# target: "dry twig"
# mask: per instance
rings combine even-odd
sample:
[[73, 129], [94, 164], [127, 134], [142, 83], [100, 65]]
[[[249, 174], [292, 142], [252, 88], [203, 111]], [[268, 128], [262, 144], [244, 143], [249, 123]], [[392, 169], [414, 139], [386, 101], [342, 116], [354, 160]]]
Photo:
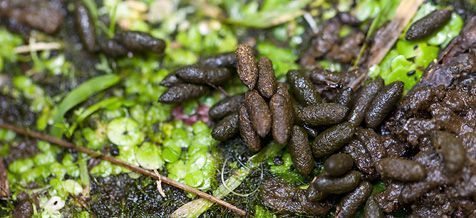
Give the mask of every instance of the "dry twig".
[[4, 123], [0, 123], [0, 128], [8, 129], [22, 135], [45, 141], [50, 143], [55, 144], [61, 147], [73, 150], [86, 154], [93, 158], [98, 158], [107, 161], [111, 163], [128, 169], [132, 171], [152, 178], [163, 182], [167, 184], [198, 196], [209, 201], [216, 203], [231, 210], [237, 214], [241, 216], [245, 216], [247, 212], [231, 204], [216, 197], [184, 184], [180, 183], [169, 178], [161, 175], [157, 175], [153, 172], [144, 169], [139, 167], [134, 166], [128, 163], [110, 156], [94, 151], [85, 147], [78, 146], [69, 142], [63, 140], [55, 137], [19, 127], [9, 124]]

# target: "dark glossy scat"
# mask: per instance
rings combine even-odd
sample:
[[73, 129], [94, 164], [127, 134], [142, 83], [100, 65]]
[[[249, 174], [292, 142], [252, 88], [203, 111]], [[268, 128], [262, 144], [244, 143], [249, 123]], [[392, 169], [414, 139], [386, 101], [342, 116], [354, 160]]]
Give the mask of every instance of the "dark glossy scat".
[[183, 82], [180, 78], [179, 79], [175, 73], [169, 73], [160, 83], [160, 85], [166, 87], [170, 87], [183, 83]]
[[316, 104], [320, 102], [321, 102], [321, 98], [319, 94], [312, 83], [304, 74], [304, 73], [297, 71], [289, 71], [287, 74], [287, 80], [291, 89], [291, 91], [296, 99], [302, 104], [306, 105], [307, 106]]
[[213, 129], [211, 133], [212, 137], [217, 140], [220, 141], [224, 141], [229, 139], [233, 137], [238, 133], [239, 129], [239, 120], [238, 113], [234, 113], [234, 114], [229, 115], [224, 118], [219, 122], [217, 124]]
[[320, 158], [325, 156], [330, 155], [338, 150], [347, 143], [351, 140], [355, 132], [355, 128], [351, 123], [345, 122], [340, 124], [333, 126], [327, 129], [318, 135], [312, 145], [312, 150], [315, 158]]
[[462, 140], [458, 138], [453, 134], [446, 132], [441, 131], [437, 131], [432, 134], [432, 141], [433, 145], [439, 154], [440, 153], [443, 157], [444, 161], [444, 165], [447, 171], [453, 174], [460, 172], [464, 165], [466, 160], [466, 151], [463, 145]]
[[96, 40], [98, 40], [98, 43], [99, 47], [103, 53], [110, 57], [118, 57], [127, 55], [128, 51], [126, 48], [115, 40], [113, 39], [107, 39], [103, 37], [100, 37]]
[[351, 88], [344, 88], [339, 94], [339, 95], [337, 98], [336, 103], [340, 104], [348, 108], [351, 108], [352, 104], [353, 96], [354, 93]]
[[306, 132], [302, 127], [297, 126], [293, 126], [292, 133], [290, 141], [288, 145], [288, 150], [290, 154], [295, 168], [300, 174], [304, 176], [308, 176], [312, 171], [314, 167], [314, 161], [311, 149]]
[[343, 153], [339, 153], [337, 154], [331, 155], [324, 163], [324, 168], [327, 173], [331, 176], [337, 177], [341, 176], [345, 174], [352, 169], [353, 164], [354, 160], [353, 159], [350, 155]]
[[382, 210], [378, 204], [375, 200], [373, 196], [370, 196], [367, 200], [364, 209], [364, 217], [367, 218], [383, 218], [384, 216], [384, 214]]
[[377, 94], [384, 86], [384, 80], [379, 77], [378, 77], [362, 88], [357, 94], [354, 105], [349, 114], [348, 118], [349, 122], [357, 126], [363, 121], [367, 110], [372, 101]]
[[422, 39], [427, 36], [428, 36], [435, 32], [450, 20], [452, 11], [447, 9], [441, 10], [436, 10], [427, 15], [419, 20], [413, 23], [409, 28], [406, 34], [405, 39], [410, 41], [415, 40]]
[[230, 79], [232, 75], [231, 71], [227, 68], [222, 67], [216, 68], [201, 66], [195, 65], [187, 66], [179, 69], [175, 72], [177, 76], [181, 79], [186, 82], [198, 84], [207, 84], [218, 85], [223, 83]]
[[340, 218], [353, 217], [356, 213], [360, 206], [364, 204], [370, 195], [372, 191], [372, 185], [368, 182], [363, 180], [357, 188], [342, 198], [339, 204], [336, 209], [336, 216], [334, 217]]
[[260, 137], [264, 137], [268, 134], [271, 128], [271, 113], [269, 109], [268, 105], [265, 100], [261, 97], [257, 91], [253, 90], [245, 93], [245, 105], [250, 116], [250, 118], [254, 128]]
[[276, 92], [277, 86], [277, 82], [274, 73], [273, 65], [270, 59], [266, 58], [267, 57], [263, 57], [259, 59], [258, 65], [259, 73], [257, 85], [257, 88], [260, 94], [264, 97], [269, 99]]
[[396, 104], [400, 99], [403, 92], [403, 82], [398, 81], [390, 84], [384, 88], [384, 90], [377, 94], [370, 105], [365, 116], [365, 121], [367, 126], [371, 128], [375, 128], [381, 124], [384, 119], [394, 108]]
[[376, 170], [380, 173], [383, 178], [386, 178], [404, 182], [414, 182], [422, 180], [426, 177], [426, 171], [424, 166], [415, 161], [402, 158], [385, 158], [376, 163]]
[[245, 106], [241, 105], [239, 109], [239, 127], [240, 135], [243, 141], [248, 147], [251, 151], [256, 152], [260, 150], [261, 148], [261, 140], [259, 136], [254, 129], [250, 119], [249, 115]]
[[306, 124], [315, 126], [320, 125], [330, 125], [334, 124], [339, 123], [345, 119], [348, 109], [348, 108], [339, 104], [335, 103], [319, 103], [309, 106], [303, 107], [297, 110], [296, 113], [298, 120]]
[[180, 103], [190, 99], [196, 98], [207, 93], [209, 89], [206, 86], [190, 84], [180, 84], [170, 88], [164, 93], [160, 96], [159, 101], [159, 102], [164, 103]]
[[258, 76], [258, 67], [253, 53], [253, 49], [249, 46], [244, 44], [239, 44], [237, 50], [236, 49], [237, 68], [237, 72], [241, 81], [242, 81], [244, 85], [250, 89], [250, 90], [254, 88], [257, 82]]
[[288, 140], [290, 136], [292, 131], [292, 127], [294, 118], [292, 102], [281, 94], [276, 93], [272, 97], [269, 103], [270, 110], [272, 119], [272, 134], [275, 141], [281, 144], [285, 144]]
[[217, 55], [204, 58], [199, 61], [200, 65], [211, 67], [232, 67], [236, 65], [236, 56], [234, 52], [231, 52], [227, 53], [219, 54]]
[[147, 33], [143, 32], [133, 31], [127, 31], [123, 32], [116, 33], [115, 38], [118, 42], [128, 49], [134, 52], [152, 52], [158, 54], [163, 54], [165, 50], [166, 45], [164, 40], [156, 38]]
[[318, 190], [325, 193], [334, 194], [341, 194], [346, 193], [353, 190], [359, 185], [361, 178], [361, 173], [357, 171], [352, 171], [342, 177], [334, 178], [335, 177], [321, 176], [317, 177], [317, 178], [314, 182], [314, 184]]
[[320, 191], [318, 190], [317, 189], [315, 185], [315, 180], [319, 177], [314, 177], [314, 178], [310, 183], [307, 189], [306, 190], [306, 196], [308, 200], [314, 202], [318, 202], [324, 200], [327, 196], [329, 194]]
[[310, 125], [304, 124], [302, 126], [306, 131], [309, 136], [313, 138], [317, 137], [317, 136], [319, 133], [319, 131], [314, 127]]
[[95, 25], [87, 8], [79, 1], [77, 1], [75, 5], [75, 22], [78, 33], [81, 41], [86, 50], [90, 52], [94, 52], [96, 49], [96, 38]]
[[240, 95], [236, 95], [229, 97], [227, 97], [221, 100], [211, 107], [209, 111], [209, 115], [212, 119], [217, 120], [222, 118], [231, 113], [236, 112], [238, 111], [241, 104], [243, 103], [244, 97], [242, 94], [238, 94]]

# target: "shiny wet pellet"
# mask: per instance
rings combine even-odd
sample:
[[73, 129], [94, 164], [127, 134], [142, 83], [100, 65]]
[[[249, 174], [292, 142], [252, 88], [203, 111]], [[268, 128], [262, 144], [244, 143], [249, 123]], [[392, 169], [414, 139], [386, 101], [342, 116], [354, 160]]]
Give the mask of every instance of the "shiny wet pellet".
[[377, 94], [384, 86], [384, 80], [379, 77], [378, 77], [362, 88], [358, 93], [355, 99], [355, 102], [352, 108], [349, 113], [348, 120], [351, 123], [356, 126], [360, 125], [360, 123], [364, 120], [366, 112], [369, 106], [374, 98]]
[[314, 161], [311, 149], [306, 132], [302, 127], [297, 126], [293, 126], [292, 133], [290, 141], [288, 145], [288, 150], [290, 154], [295, 168], [300, 174], [304, 176], [308, 176], [312, 171], [314, 167]]
[[210, 108], [209, 113], [210, 118], [217, 120], [222, 118], [231, 113], [236, 112], [238, 111], [241, 104], [243, 104], [244, 98], [243, 94], [239, 94], [229, 97], [227, 97], [221, 100], [215, 104], [215, 105]]
[[183, 82], [180, 78], [179, 79], [175, 73], [171, 73], [167, 75], [160, 83], [161, 86], [167, 87], [171, 88], [170, 87], [183, 83]]
[[181, 103], [187, 100], [199, 97], [206, 94], [209, 90], [208, 87], [200, 85], [188, 84], [180, 84], [170, 88], [164, 93], [160, 96], [159, 100], [160, 101], [158, 102], [171, 104], [172, 103]]
[[375, 128], [380, 125], [385, 118], [394, 108], [397, 103], [400, 99], [402, 95], [403, 91], [403, 82], [399, 81], [392, 83], [385, 87], [382, 91], [377, 94], [370, 104], [365, 116], [365, 122], [367, 126], [371, 128]]
[[232, 75], [231, 71], [227, 68], [221, 67], [216, 68], [212, 67], [209, 67], [194, 65], [190, 66], [187, 66], [179, 69], [175, 72], [178, 77], [182, 80], [186, 82], [198, 84], [204, 84], [219, 85], [225, 82], [230, 79]]
[[234, 114], [229, 115], [224, 118], [219, 122], [217, 124], [212, 130], [211, 134], [213, 138], [219, 141], [225, 141], [233, 137], [238, 133], [239, 129], [239, 120], [238, 113], [234, 113]]
[[319, 176], [314, 182], [317, 189], [317, 190], [325, 193], [334, 194], [341, 194], [346, 193], [355, 189], [359, 184], [362, 176], [360, 172], [356, 171], [352, 171], [342, 177], [335, 178], [333, 177], [323, 176]]
[[289, 71], [287, 74], [287, 80], [291, 89], [292, 93], [299, 103], [300, 103], [307, 106], [316, 104], [321, 102], [321, 98], [319, 94], [310, 80], [305, 76], [303, 72], [296, 71], [292, 70], [294, 71]]
[[315, 140], [312, 144], [312, 150], [315, 158], [321, 158], [332, 154], [338, 150], [347, 143], [351, 140], [355, 132], [355, 127], [348, 122], [343, 122], [345, 123], [338, 124], [327, 129], [318, 135]]
[[135, 31], [127, 31], [123, 32], [116, 33], [115, 38], [118, 42], [129, 50], [135, 52], [152, 52], [156, 54], [163, 54], [165, 50], [166, 45], [164, 40], [156, 38], [147, 33], [143, 32]]
[[225, 53], [212, 56], [204, 58], [199, 61], [200, 65], [211, 67], [232, 67], [236, 65], [236, 56], [234, 52], [228, 52], [230, 53]]
[[341, 176], [345, 174], [352, 169], [353, 164], [354, 160], [353, 159], [350, 155], [343, 153], [339, 153], [337, 154], [331, 155], [324, 163], [324, 168], [327, 173], [331, 176], [337, 177]]
[[413, 23], [409, 28], [406, 34], [405, 39], [410, 41], [415, 40], [422, 39], [430, 35], [435, 32], [449, 21], [451, 17], [452, 11], [447, 9], [441, 10], [435, 10], [419, 20]]
[[372, 185], [368, 182], [363, 180], [357, 188], [342, 198], [339, 204], [336, 209], [336, 218], [340, 218], [353, 217], [356, 213], [360, 206], [364, 204], [370, 195], [372, 191]]

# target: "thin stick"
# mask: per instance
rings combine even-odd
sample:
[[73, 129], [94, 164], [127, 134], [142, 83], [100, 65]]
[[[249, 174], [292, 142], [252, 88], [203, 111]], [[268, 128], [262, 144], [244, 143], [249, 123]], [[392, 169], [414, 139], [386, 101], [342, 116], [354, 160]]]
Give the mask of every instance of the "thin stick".
[[29, 45], [25, 45], [19, 46], [14, 49], [14, 52], [18, 54], [24, 53], [28, 53], [33, 51], [54, 50], [58, 50], [62, 48], [62, 45], [59, 43], [54, 43], [56, 42], [50, 43], [40, 42], [38, 43], [31, 44]]
[[223, 206], [231, 210], [237, 214], [244, 217], [247, 213], [243, 210], [231, 204], [211, 195], [194, 188], [181, 183], [175, 181], [167, 177], [161, 175], [157, 175], [147, 170], [131, 165], [128, 163], [110, 156], [99, 153], [84, 147], [79, 146], [55, 137], [30, 130], [18, 127], [14, 125], [4, 123], [0, 124], [0, 128], [8, 129], [13, 131], [19, 134], [34, 138], [45, 141], [50, 143], [55, 144], [61, 147], [74, 150], [88, 155], [93, 158], [98, 158], [109, 162], [113, 164], [121, 166], [126, 168], [137, 173], [159, 180], [167, 184], [198, 196], [205, 199]]
[[[377, 64], [381, 61], [392, 47], [397, 40], [401, 33], [414, 15], [421, 4], [422, 4], [423, 0], [403, 0], [399, 5], [396, 10], [396, 14], [395, 16], [389, 25], [393, 27], [393, 31], [388, 31], [386, 37], [383, 38], [387, 39], [385, 45], [381, 45], [384, 47], [375, 47], [371, 48], [371, 55], [368, 62], [367, 67]], [[372, 50], [376, 52], [372, 53]]]
[[[399, 5], [396, 10], [396, 14], [392, 21], [384, 28], [388, 29], [381, 38], [386, 39], [386, 40], [379, 44], [374, 44], [370, 49], [370, 55], [366, 67], [369, 68], [374, 65], [379, 64], [397, 40], [403, 30], [413, 17], [417, 11], [419, 7], [423, 2], [423, 0], [403, 0]], [[367, 71], [363, 71], [363, 73], [355, 80], [351, 82], [348, 86], [354, 90], [358, 88], [360, 85], [367, 77]]]

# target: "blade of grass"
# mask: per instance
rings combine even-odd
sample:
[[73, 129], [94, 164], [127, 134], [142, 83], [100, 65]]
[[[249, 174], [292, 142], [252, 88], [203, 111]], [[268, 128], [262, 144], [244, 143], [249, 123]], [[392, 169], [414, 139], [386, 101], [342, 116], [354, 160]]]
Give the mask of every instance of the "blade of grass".
[[121, 103], [122, 99], [118, 97], [111, 97], [113, 98], [108, 98], [101, 101], [93, 105], [92, 105], [86, 109], [79, 115], [71, 126], [68, 130], [68, 134], [72, 134], [79, 124], [81, 123], [88, 117], [92, 114], [99, 110], [103, 108], [108, 108], [109, 106]]
[[120, 81], [120, 77], [112, 74], [100, 76], [91, 79], [83, 83], [71, 91], [67, 95], [62, 101], [57, 108], [56, 112], [53, 116], [53, 123], [54, 123], [50, 132], [53, 136], [57, 137], [61, 137], [64, 131], [60, 126], [64, 125], [64, 116], [69, 110], [88, 99], [90, 97], [116, 84]]
[[300, 16], [304, 14], [304, 11], [301, 9], [306, 6], [311, 0], [298, 0], [296, 1], [292, 1], [288, 4], [278, 5], [272, 9], [268, 8], [264, 8], [256, 13], [243, 15], [243, 17], [239, 18], [229, 18], [224, 21], [234, 25], [256, 28], [266, 28], [278, 25], [286, 22]]
[[[245, 166], [239, 169], [232, 174], [225, 182], [225, 184], [220, 185], [213, 193], [214, 196], [221, 199], [225, 197], [229, 194], [241, 184], [251, 172], [257, 168], [270, 157], [274, 156], [286, 146], [276, 143], [272, 143], [266, 147], [258, 153], [251, 157], [247, 162]], [[204, 199], [197, 199], [183, 205], [171, 214], [170, 217], [174, 218], [187, 217], [191, 218], [198, 217], [212, 206], [214, 203]]]

